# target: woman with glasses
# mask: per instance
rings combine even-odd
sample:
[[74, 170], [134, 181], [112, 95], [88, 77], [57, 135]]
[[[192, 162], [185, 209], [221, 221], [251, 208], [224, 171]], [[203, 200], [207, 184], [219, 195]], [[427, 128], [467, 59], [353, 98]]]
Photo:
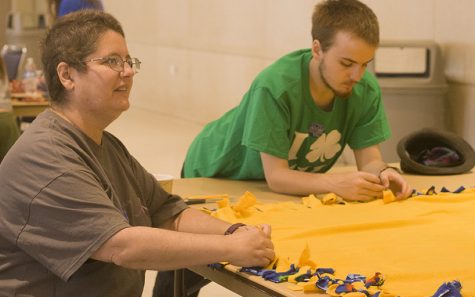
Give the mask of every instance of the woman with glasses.
[[97, 11], [85, 10], [64, 16], [55, 23], [44, 40], [42, 57], [45, 75], [51, 97], [51, 108], [41, 113], [15, 144], [0, 166], [0, 264], [0, 296], [141, 296], [144, 282], [144, 269], [168, 270], [223, 261], [227, 261], [239, 266], [265, 266], [274, 258], [269, 226], [253, 227], [229, 224], [187, 207], [180, 197], [166, 193], [154, 178], [128, 152], [122, 143], [104, 129], [129, 107], [129, 94], [141, 61], [130, 56], [121, 26], [111, 15]]

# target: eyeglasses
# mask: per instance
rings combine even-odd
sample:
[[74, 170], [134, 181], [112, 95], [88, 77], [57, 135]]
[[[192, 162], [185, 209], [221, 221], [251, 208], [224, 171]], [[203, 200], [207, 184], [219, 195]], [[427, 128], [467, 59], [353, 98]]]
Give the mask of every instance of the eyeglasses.
[[141, 61], [137, 58], [125, 57], [127, 58], [123, 59], [118, 55], [112, 55], [110, 56], [99, 58], [94, 58], [89, 60], [83, 61], [86, 63], [91, 62], [100, 61], [103, 63], [101, 64], [106, 64], [113, 70], [119, 72], [123, 72], [124, 70], [124, 63], [126, 63], [131, 67], [135, 74], [136, 73], [140, 70]]

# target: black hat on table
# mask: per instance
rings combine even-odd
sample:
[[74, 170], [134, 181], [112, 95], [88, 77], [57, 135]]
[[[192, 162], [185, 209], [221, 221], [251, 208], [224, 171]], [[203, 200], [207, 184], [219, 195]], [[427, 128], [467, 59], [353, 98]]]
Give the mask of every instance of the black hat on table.
[[464, 173], [470, 171], [475, 165], [475, 153], [472, 147], [461, 137], [451, 132], [445, 131], [441, 131], [428, 128], [411, 133], [400, 140], [397, 146], [397, 152], [401, 160], [399, 165], [404, 172], [426, 175], [448, 175]]

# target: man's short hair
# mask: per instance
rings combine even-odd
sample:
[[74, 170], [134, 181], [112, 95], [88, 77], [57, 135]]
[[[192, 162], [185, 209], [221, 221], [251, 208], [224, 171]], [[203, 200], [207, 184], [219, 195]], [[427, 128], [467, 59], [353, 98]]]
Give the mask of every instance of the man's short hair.
[[60, 105], [64, 103], [67, 99], [67, 95], [64, 87], [60, 81], [56, 69], [59, 63], [64, 62], [78, 71], [83, 72], [87, 70], [85, 60], [87, 56], [94, 52], [98, 46], [97, 41], [105, 32], [111, 30], [116, 32], [125, 37], [123, 30], [120, 24], [112, 15], [98, 10], [87, 9], [68, 14], [60, 18], [56, 21], [48, 32], [42, 43], [42, 60], [44, 73], [50, 95], [51, 102]]
[[367, 6], [357, 0], [326, 0], [316, 5], [312, 18], [312, 38], [319, 41], [324, 52], [332, 46], [335, 37], [337, 33], [342, 31], [350, 33], [362, 39], [369, 44], [376, 47], [379, 43], [379, 26], [377, 18], [373, 11]]

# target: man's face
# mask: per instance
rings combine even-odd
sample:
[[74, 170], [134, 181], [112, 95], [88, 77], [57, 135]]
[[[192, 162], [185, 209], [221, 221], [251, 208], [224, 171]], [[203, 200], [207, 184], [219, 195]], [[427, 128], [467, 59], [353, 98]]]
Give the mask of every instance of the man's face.
[[346, 97], [351, 94], [353, 86], [360, 80], [363, 75], [368, 63], [373, 59], [376, 47], [370, 45], [361, 39], [345, 32], [339, 32], [335, 37], [334, 42], [331, 47], [324, 52], [319, 53], [320, 58], [318, 68], [320, 79], [324, 86], [330, 90], [336, 95], [340, 97]]

